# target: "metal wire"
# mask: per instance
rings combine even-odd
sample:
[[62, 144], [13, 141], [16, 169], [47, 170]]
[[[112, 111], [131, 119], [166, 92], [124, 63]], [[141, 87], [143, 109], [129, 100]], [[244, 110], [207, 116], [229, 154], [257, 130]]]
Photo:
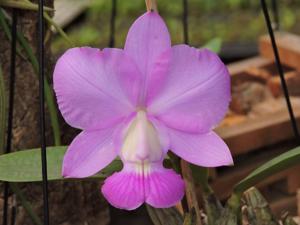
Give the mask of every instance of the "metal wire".
[[[14, 107], [15, 82], [15, 72], [16, 60], [16, 56], [17, 26], [17, 11], [14, 9], [12, 13], [12, 19], [11, 34], [12, 38], [11, 43], [11, 48], [10, 67], [10, 71], [9, 92], [9, 97], [8, 114], [7, 133], [6, 148], [5, 153], [7, 153], [11, 152], [12, 138], [13, 117]], [[8, 204], [9, 190], [9, 186], [8, 182], [4, 182], [4, 196], [3, 217], [3, 225], [7, 225], [8, 223]]]
[[188, 0], [183, 0], [183, 13], [182, 17], [183, 27], [183, 33], [184, 43], [187, 44], [189, 43], [188, 26]]
[[43, 0], [39, 0], [38, 17], [38, 48], [39, 70], [39, 89], [40, 123], [40, 140], [41, 150], [42, 172], [43, 194], [43, 199], [44, 225], [49, 225], [49, 213], [48, 190], [48, 186], [47, 165], [46, 141], [45, 132], [45, 110], [44, 106], [45, 102], [44, 95], [44, 78], [45, 80], [44, 71], [44, 16], [43, 18], [44, 11], [43, 9], [44, 5]]
[[[184, 43], [187, 44], [189, 44], [188, 25], [188, 1], [186, 0], [182, 0], [183, 6], [182, 16], [183, 34]], [[185, 194], [181, 202], [182, 204], [183, 210], [185, 213], [189, 212], [189, 210], [187, 198]], [[180, 158], [179, 161], [179, 165], [180, 173], [182, 173], [181, 165], [180, 162]]]
[[280, 76], [281, 84], [286, 101], [291, 123], [295, 137], [299, 140], [299, 133], [296, 120], [294, 114], [293, 110], [289, 96], [289, 92], [286, 83], [284, 76], [284, 73], [280, 59], [277, 46], [275, 39], [274, 33], [272, 27], [267, 5], [265, 0], [261, 0], [261, 4], [266, 24], [269, 34], [271, 41], [275, 59], [276, 65]]
[[279, 30], [280, 28], [280, 20], [278, 7], [277, 0], [272, 0], [272, 9], [274, 21], [273, 23], [273, 27], [275, 30]]
[[110, 25], [110, 32], [109, 47], [114, 47], [115, 43], [115, 24], [116, 16], [117, 4], [117, 0], [112, 0], [111, 12]]
[[11, 213], [11, 220], [10, 225], [14, 225], [16, 220], [16, 208], [15, 204], [12, 208]]

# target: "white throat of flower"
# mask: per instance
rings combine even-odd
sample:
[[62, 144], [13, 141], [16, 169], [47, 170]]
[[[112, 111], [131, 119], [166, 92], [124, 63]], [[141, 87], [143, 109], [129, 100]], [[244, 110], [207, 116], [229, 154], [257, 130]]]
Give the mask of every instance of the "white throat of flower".
[[156, 162], [161, 160], [163, 156], [163, 152], [162, 148], [157, 131], [147, 116], [146, 111], [142, 110], [139, 110], [136, 116], [128, 127], [123, 140], [123, 144], [121, 150], [121, 155], [124, 161], [139, 164], [145, 166], [146, 164]]

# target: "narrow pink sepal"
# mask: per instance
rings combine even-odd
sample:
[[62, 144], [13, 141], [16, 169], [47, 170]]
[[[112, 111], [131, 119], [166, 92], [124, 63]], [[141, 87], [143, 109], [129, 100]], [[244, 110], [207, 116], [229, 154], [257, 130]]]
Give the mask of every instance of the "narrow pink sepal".
[[63, 169], [62, 173], [63, 177], [70, 178], [78, 178], [87, 177], [93, 175], [105, 167], [117, 156], [117, 152], [114, 148], [113, 140], [115, 128], [111, 128], [106, 130], [94, 131], [83, 131], [77, 136], [75, 138], [70, 145], [64, 157], [63, 164]]
[[169, 33], [165, 23], [158, 13], [154, 12], [147, 12], [141, 16], [133, 23], [128, 32], [124, 49], [127, 54], [133, 59], [139, 68], [143, 75], [147, 75], [152, 69], [154, 64], [156, 60], [163, 52], [171, 47], [171, 42]]
[[214, 132], [210, 132], [205, 134], [190, 134], [186, 133], [176, 130], [169, 129], [169, 133], [171, 145], [170, 147], [172, 152], [189, 162], [199, 166], [208, 167], [213, 167], [233, 165], [233, 161], [231, 153], [228, 147], [224, 141]]
[[[131, 57], [138, 67], [143, 79], [143, 84], [141, 90], [140, 103], [145, 104], [147, 100], [148, 92], [151, 92], [150, 95], [154, 94], [156, 88], [155, 85], [156, 81], [160, 81], [161, 74], [165, 69], [168, 63], [169, 58], [168, 54], [162, 56], [163, 53], [171, 49], [171, 42], [169, 33], [167, 27], [165, 23], [158, 13], [154, 12], [147, 12], [138, 18], [133, 24], [130, 28], [127, 36], [124, 51]], [[153, 86], [155, 88], [152, 90]], [[159, 57], [161, 58], [159, 61]]]

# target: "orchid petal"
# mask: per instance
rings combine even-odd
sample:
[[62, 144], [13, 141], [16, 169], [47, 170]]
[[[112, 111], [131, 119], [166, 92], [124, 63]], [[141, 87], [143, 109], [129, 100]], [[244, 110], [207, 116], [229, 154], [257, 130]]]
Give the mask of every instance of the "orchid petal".
[[183, 131], [193, 133], [206, 133], [222, 120], [228, 108], [230, 97], [230, 77], [228, 71], [225, 66], [216, 54], [208, 50], [198, 50], [185, 45], [179, 45], [172, 48], [172, 57], [168, 73], [164, 77], [163, 85], [159, 92], [148, 107], [148, 111], [162, 121], [169, 127]]
[[215, 133], [211, 131], [211, 132], [204, 134], [189, 134], [175, 130], [169, 129], [170, 140], [171, 144], [171, 151], [185, 160], [196, 165], [207, 167], [213, 167], [229, 165], [233, 165], [233, 160], [230, 151], [228, 147], [222, 139]]
[[176, 203], [180, 202], [184, 195], [184, 183], [180, 175], [176, 173], [172, 170], [161, 167], [162, 168], [155, 168], [150, 174], [145, 176], [145, 187], [146, 203], [154, 207], [159, 208], [165, 208], [174, 206]]
[[148, 80], [152, 75], [151, 73], [157, 60], [160, 55], [171, 48], [171, 44], [170, 37], [167, 27], [162, 18], [155, 12], [147, 12], [136, 20], [129, 30], [126, 41], [124, 49], [125, 51], [135, 62], [143, 76], [144, 82], [142, 93], [142, 98], [146, 98], [147, 86]]
[[144, 164], [146, 165], [125, 162], [123, 170], [114, 174], [106, 179], [101, 189], [104, 196], [109, 202], [109, 203], [115, 207], [123, 209], [132, 210], [137, 208], [145, 202], [154, 207], [160, 208], [171, 207], [181, 200], [184, 195], [184, 183], [180, 175], [169, 169], [165, 169], [162, 165], [162, 162], [158, 162], [150, 165]]
[[101, 189], [103, 196], [108, 200], [110, 204], [117, 208], [131, 210], [138, 208], [139, 206], [143, 204], [145, 199], [144, 194], [144, 189], [143, 174], [139, 174], [132, 171], [128, 171], [125, 164], [125, 168], [121, 172], [117, 172], [112, 175], [105, 180], [104, 184]]
[[151, 71], [149, 77], [148, 75], [147, 83], [145, 89], [146, 94], [145, 97], [145, 105], [147, 105], [153, 101], [156, 98], [160, 91], [163, 87], [165, 79], [166, 74], [168, 73], [171, 59], [172, 51], [172, 47], [161, 54], [156, 60]]
[[87, 177], [93, 175], [105, 167], [117, 156], [117, 152], [113, 143], [113, 138], [115, 131], [114, 127], [109, 129], [94, 131], [83, 131], [73, 140], [71, 144], [68, 148], [67, 152], [64, 157], [63, 164], [63, 176], [70, 178], [78, 178]]
[[136, 105], [139, 87], [141, 78], [135, 65], [124, 53], [123, 50], [115, 49], [105, 49], [101, 51], [97, 49], [86, 47], [81, 48], [74, 48], [67, 51], [57, 62], [54, 73], [54, 87], [56, 94], [59, 107], [64, 118], [71, 126], [82, 129], [96, 129], [108, 127], [118, 122], [124, 117], [131, 113]]

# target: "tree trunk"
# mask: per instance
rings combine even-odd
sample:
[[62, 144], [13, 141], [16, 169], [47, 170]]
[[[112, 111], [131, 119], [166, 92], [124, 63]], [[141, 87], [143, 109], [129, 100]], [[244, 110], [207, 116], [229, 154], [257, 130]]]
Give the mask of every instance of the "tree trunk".
[[[107, 204], [100, 194], [99, 182], [76, 182], [52, 182], [49, 186], [50, 219], [52, 225], [81, 225], [85, 224], [100, 225], [108, 224], [109, 221]], [[16, 75], [15, 98], [13, 125], [13, 151], [33, 148], [39, 146], [39, 114], [38, 79], [30, 63], [17, 55], [16, 68]], [[37, 13], [32, 11], [25, 11], [18, 10], [18, 31], [23, 33], [36, 54], [37, 48]], [[42, 197], [42, 189], [41, 184], [24, 184], [22, 187], [24, 193], [33, 206], [35, 211], [42, 219], [42, 210], [43, 206]], [[0, 63], [2, 66], [6, 87], [8, 86], [10, 63], [10, 43], [4, 33], [2, 27], [0, 27]], [[33, 223], [21, 205], [17, 203], [17, 208], [16, 225], [31, 225]], [[61, 125], [64, 144], [69, 144], [72, 139], [77, 132], [66, 125], [61, 118]], [[45, 48], [45, 58], [46, 70], [52, 74], [53, 63], [51, 61], [51, 53], [48, 41]], [[49, 116], [46, 115], [47, 123], [46, 135], [47, 137], [47, 145], [53, 145]], [[1, 190], [0, 199], [0, 218], [2, 218], [2, 195]], [[46, 0], [46, 5], [53, 7], [53, 0]], [[12, 201], [13, 197], [10, 197], [10, 208]], [[10, 9], [4, 9], [10, 14]]]

